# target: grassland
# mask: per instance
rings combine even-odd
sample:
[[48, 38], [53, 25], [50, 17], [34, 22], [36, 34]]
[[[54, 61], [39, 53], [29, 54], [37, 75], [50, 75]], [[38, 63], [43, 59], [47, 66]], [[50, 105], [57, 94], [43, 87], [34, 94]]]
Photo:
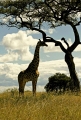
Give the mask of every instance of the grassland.
[[41, 93], [37, 93], [37, 96], [35, 97], [33, 97], [31, 92], [25, 92], [25, 97], [23, 98], [19, 98], [18, 96], [18, 92], [16, 90], [12, 90], [11, 92], [7, 91], [3, 93], [0, 93], [0, 120], [81, 120], [81, 93], [79, 94], [74, 94], [70, 93], [58, 95], [51, 94], [44, 93], [46, 92]]

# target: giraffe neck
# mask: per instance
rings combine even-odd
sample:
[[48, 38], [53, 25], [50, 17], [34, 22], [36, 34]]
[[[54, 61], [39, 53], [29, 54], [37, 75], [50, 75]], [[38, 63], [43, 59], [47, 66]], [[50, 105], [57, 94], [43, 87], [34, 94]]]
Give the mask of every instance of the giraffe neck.
[[39, 65], [39, 52], [40, 46], [38, 44], [35, 49], [34, 56], [32, 61], [29, 65], [30, 70], [32, 67], [32, 70], [37, 70]]
[[40, 46], [38, 44], [35, 49], [34, 56], [32, 61], [35, 61], [36, 64], [38, 62], [39, 64], [39, 52]]

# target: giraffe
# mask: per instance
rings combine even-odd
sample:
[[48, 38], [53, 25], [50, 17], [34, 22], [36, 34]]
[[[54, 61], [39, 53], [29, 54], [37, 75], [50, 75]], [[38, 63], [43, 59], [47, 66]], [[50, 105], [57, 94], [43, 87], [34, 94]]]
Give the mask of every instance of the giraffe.
[[29, 65], [28, 68], [22, 71], [18, 74], [18, 78], [19, 88], [19, 96], [22, 95], [24, 96], [24, 89], [26, 82], [31, 81], [32, 81], [32, 89], [33, 95], [36, 95], [36, 86], [39, 75], [38, 69], [39, 63], [39, 58], [40, 60], [39, 55], [39, 51], [41, 46], [48, 46], [46, 43], [40, 40], [41, 41], [38, 41], [36, 46], [33, 59]]

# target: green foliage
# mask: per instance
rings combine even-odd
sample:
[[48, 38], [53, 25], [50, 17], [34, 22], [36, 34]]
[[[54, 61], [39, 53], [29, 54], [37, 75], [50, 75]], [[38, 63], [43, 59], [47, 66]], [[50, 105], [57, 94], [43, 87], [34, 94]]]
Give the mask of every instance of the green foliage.
[[49, 81], [46, 85], [45, 88], [47, 92], [52, 91], [56, 91], [56, 93], [59, 89], [60, 91], [63, 90], [63, 93], [66, 89], [67, 87], [69, 90], [70, 86], [70, 81], [71, 81], [70, 77], [66, 76], [65, 74], [57, 73], [56, 74], [48, 78], [48, 82]]
[[[77, 17], [78, 12], [81, 12], [81, 3], [76, 1], [67, 1], [63, 0], [65, 1], [60, 0], [59, 2], [59, 0], [55, 1], [51, 0], [53, 1], [47, 0], [49, 1], [45, 0], [46, 1], [42, 0], [14, 0], [16, 1], [9, 0], [4, 1], [6, 2], [2, 1], [0, 3], [0, 12], [1, 16], [3, 14], [2, 18], [6, 17], [7, 18], [8, 16], [12, 16], [13, 20], [12, 19], [5, 24], [9, 25], [13, 25], [13, 21], [15, 26], [15, 27], [19, 27], [17, 26], [23, 27], [21, 24], [21, 26], [19, 25], [26, 21], [26, 25], [23, 26], [26, 27], [30, 27], [31, 29], [31, 26], [27, 26], [30, 24], [32, 24], [32, 28], [33, 27], [38, 27], [42, 26], [43, 22], [48, 22], [48, 24], [50, 27], [54, 27], [64, 24], [66, 24], [66, 22], [65, 18], [67, 18], [73, 22], [74, 24], [78, 24], [76, 23], [80, 22], [79, 16]], [[18, 18], [19, 18], [19, 19], [16, 19]], [[20, 19], [20, 23], [19, 20]]]

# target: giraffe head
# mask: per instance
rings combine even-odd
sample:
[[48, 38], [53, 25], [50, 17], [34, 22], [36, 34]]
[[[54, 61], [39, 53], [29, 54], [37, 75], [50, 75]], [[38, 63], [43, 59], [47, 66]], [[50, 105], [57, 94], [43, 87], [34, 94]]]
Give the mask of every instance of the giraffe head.
[[49, 46], [43, 41], [39, 40], [37, 44], [40, 46]]

